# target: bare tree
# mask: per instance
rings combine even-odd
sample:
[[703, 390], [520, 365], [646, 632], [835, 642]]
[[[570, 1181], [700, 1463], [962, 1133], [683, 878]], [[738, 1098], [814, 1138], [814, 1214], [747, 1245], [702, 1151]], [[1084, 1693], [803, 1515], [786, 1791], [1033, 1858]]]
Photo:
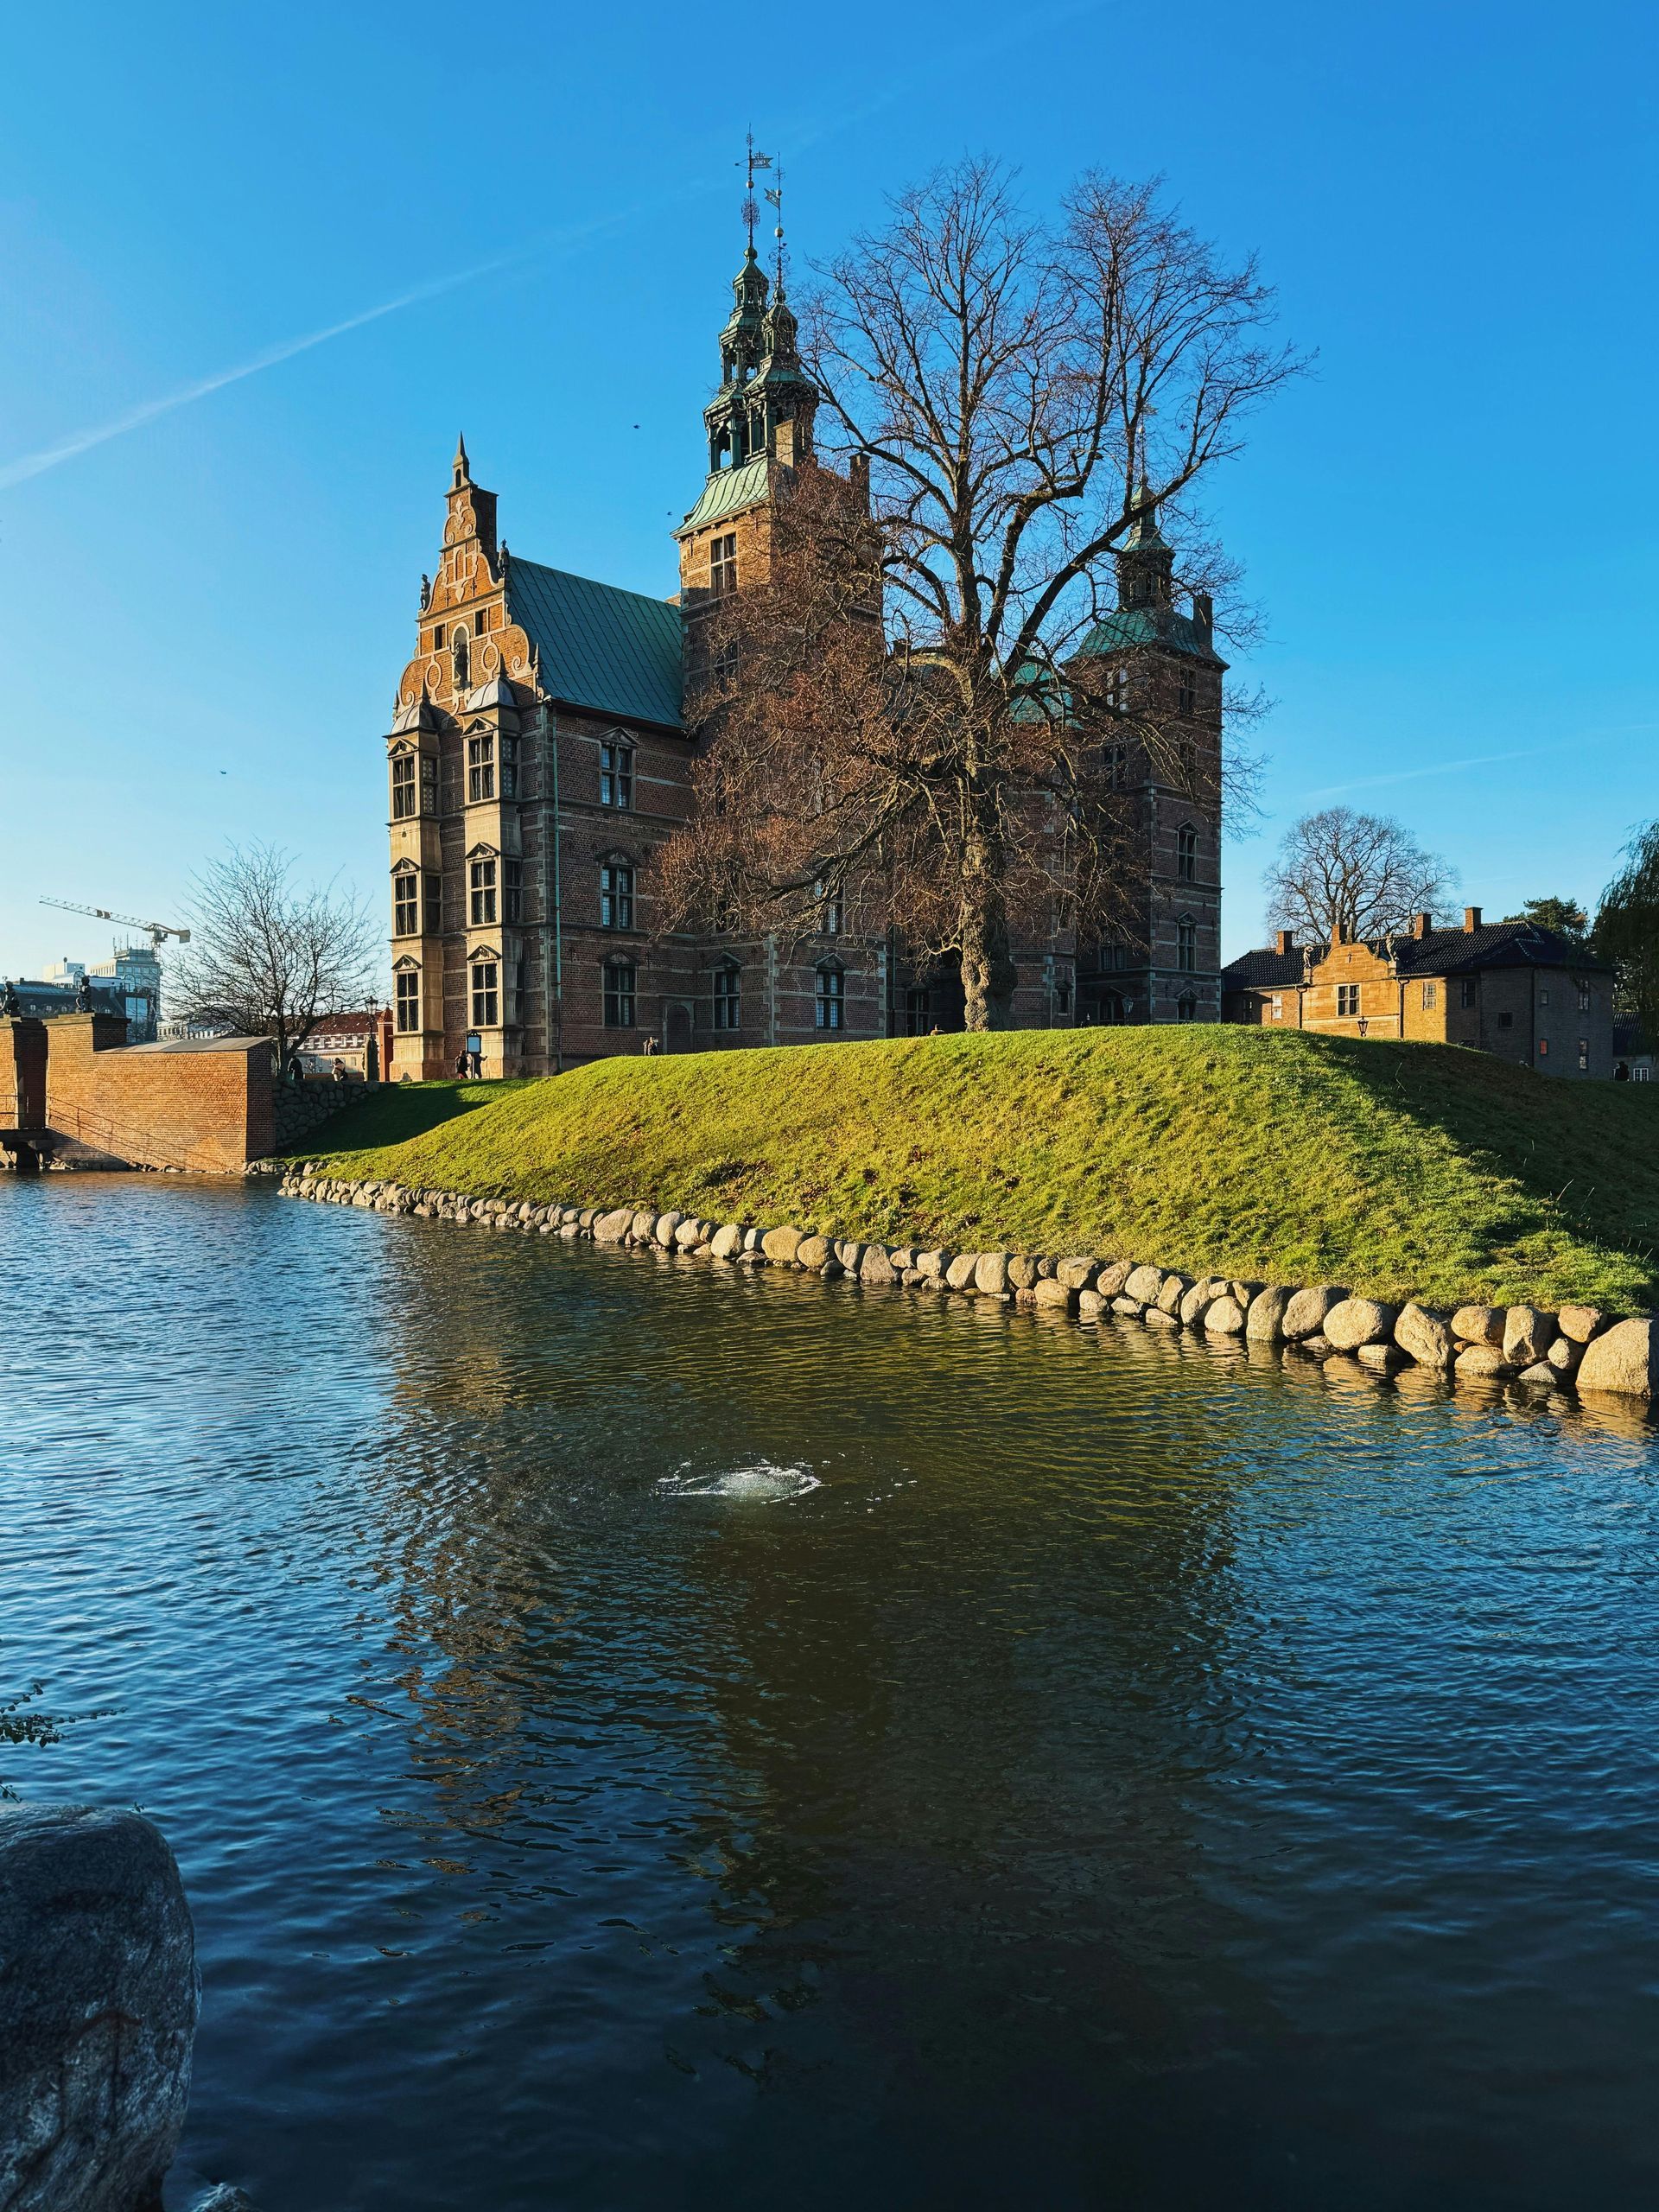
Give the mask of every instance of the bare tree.
[[378, 950], [377, 932], [361, 901], [329, 886], [296, 886], [291, 855], [257, 842], [210, 862], [194, 880], [192, 944], [171, 972], [168, 995], [177, 1012], [229, 1015], [245, 1033], [270, 1034], [276, 1044], [279, 1065], [286, 1071], [322, 1016], [362, 1005], [375, 984]]
[[1376, 938], [1405, 928], [1417, 912], [1433, 912], [1456, 888], [1457, 873], [1442, 859], [1422, 849], [1399, 821], [1335, 806], [1304, 817], [1292, 825], [1263, 880], [1269, 895], [1268, 921], [1274, 926], [1295, 929], [1312, 943], [1329, 942], [1336, 932], [1352, 938]]
[[1180, 581], [1211, 595], [1232, 579], [1198, 532], [1189, 495], [1241, 443], [1243, 419], [1300, 365], [1267, 337], [1272, 302], [1251, 261], [1230, 266], [1146, 187], [1087, 175], [1048, 225], [1027, 216], [995, 166], [974, 161], [940, 173], [893, 202], [891, 219], [825, 269], [808, 308], [807, 362], [833, 423], [827, 442], [852, 454], [851, 492], [826, 470], [802, 469], [773, 533], [769, 577], [715, 613], [702, 706], [715, 735], [696, 771], [701, 804], [662, 864], [667, 912], [760, 929], [810, 924], [814, 902], [830, 896], [895, 924], [912, 953], [959, 956], [969, 1029], [1005, 1027], [1015, 982], [1015, 933], [1092, 926], [1110, 910], [1137, 828], [1122, 794], [1124, 747], [1144, 746], [1163, 781], [1219, 799], [1220, 764], [1193, 742], [1191, 705], [1149, 677], [1127, 693], [1116, 664], [1077, 650], [1116, 598], [1116, 554], [1155, 537], [1161, 615], [1177, 556], [1157, 533], [1160, 516], [1185, 543]]
[[1594, 944], [1600, 956], [1613, 962], [1617, 973], [1616, 995], [1621, 1010], [1637, 1020], [1649, 1050], [1659, 1037], [1659, 820], [1639, 830], [1624, 849], [1627, 865], [1605, 889], [1595, 924]]

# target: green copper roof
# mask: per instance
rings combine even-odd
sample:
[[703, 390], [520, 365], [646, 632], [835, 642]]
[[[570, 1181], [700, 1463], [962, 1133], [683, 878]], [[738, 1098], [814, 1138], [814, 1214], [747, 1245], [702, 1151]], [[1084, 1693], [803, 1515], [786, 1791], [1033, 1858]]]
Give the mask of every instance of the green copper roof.
[[738, 467], [712, 473], [698, 500], [686, 518], [682, 528], [690, 528], [712, 523], [761, 501], [766, 494], [768, 455], [759, 454]]
[[1192, 620], [1163, 606], [1119, 608], [1112, 612], [1091, 630], [1078, 649], [1083, 655], [1100, 655], [1147, 645], [1160, 645], [1167, 650], [1224, 667], [1210, 640]]
[[682, 713], [682, 626], [678, 604], [619, 588], [513, 556], [506, 588], [510, 618], [523, 627], [539, 653], [541, 683], [548, 696], [569, 705], [678, 728]]

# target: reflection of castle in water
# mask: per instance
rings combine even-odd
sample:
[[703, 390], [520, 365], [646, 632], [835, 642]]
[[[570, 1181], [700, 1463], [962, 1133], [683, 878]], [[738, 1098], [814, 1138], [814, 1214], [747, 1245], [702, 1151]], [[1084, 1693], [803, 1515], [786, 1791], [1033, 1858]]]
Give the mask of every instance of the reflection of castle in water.
[[[772, 2076], [821, 2041], [950, 2044], [956, 2001], [945, 1961], [981, 1943], [982, 1979], [1025, 2020], [1075, 2010], [1090, 2035], [1157, 2035], [1160, 2005], [1135, 1964], [1146, 1931], [1166, 1910], [1195, 1925], [1192, 1789], [1237, 1751], [1225, 1674], [1246, 1656], [1230, 1573], [1234, 1491], [1214, 1358], [1128, 1331], [1108, 1344], [979, 1307], [836, 1294], [814, 1281], [549, 1249], [543, 1240], [376, 1220], [390, 1294], [380, 1302], [391, 1395], [376, 1448], [380, 1562], [410, 1713], [408, 1825], [536, 1840], [580, 1901], [591, 1869], [625, 1863], [662, 1914], [639, 1937], [698, 1961], [696, 2003], [664, 1993], [679, 2058]], [[824, 1487], [791, 1503], [688, 1495], [724, 1469], [807, 1466]]]

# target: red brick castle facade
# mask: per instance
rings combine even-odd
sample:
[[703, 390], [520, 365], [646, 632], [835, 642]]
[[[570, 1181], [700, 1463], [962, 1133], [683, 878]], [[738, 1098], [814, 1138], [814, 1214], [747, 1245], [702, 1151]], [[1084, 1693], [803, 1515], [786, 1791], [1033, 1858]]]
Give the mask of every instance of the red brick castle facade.
[[[705, 411], [709, 473], [678, 530], [680, 591], [662, 601], [518, 558], [498, 537], [495, 495], [475, 484], [463, 442], [455, 452], [439, 569], [422, 594], [416, 652], [402, 675], [388, 747], [395, 1024], [392, 1077], [448, 1074], [474, 1038], [486, 1074], [538, 1074], [654, 1042], [670, 1051], [890, 1035], [961, 1026], [961, 992], [949, 971], [912, 969], [895, 934], [844, 934], [833, 904], [813, 935], [738, 943], [662, 932], [652, 911], [652, 855], [686, 818], [699, 734], [682, 713], [703, 613], [713, 601], [765, 572], [772, 517], [792, 473], [813, 466], [817, 394], [799, 360], [793, 315], [749, 251], [734, 283], [734, 308], [721, 335], [721, 383]], [[1082, 946], [1069, 934], [1019, 948], [1018, 1027], [1219, 1017], [1219, 798], [1201, 803], [1160, 783], [1141, 747], [1123, 745], [1116, 766], [1143, 837], [1127, 927], [1110, 943]], [[1207, 601], [1176, 612], [1172, 556], [1153, 516], [1141, 522], [1119, 556], [1119, 604], [1082, 646], [1186, 731], [1205, 791], [1218, 787], [1222, 664], [1213, 650]]]

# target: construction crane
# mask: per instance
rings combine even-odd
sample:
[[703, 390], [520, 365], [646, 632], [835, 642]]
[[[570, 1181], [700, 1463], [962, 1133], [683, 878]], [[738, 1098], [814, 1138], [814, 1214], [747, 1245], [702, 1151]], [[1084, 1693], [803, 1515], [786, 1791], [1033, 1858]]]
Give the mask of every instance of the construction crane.
[[107, 920], [126, 926], [140, 929], [149, 934], [154, 949], [158, 952], [168, 937], [176, 938], [181, 944], [189, 943], [191, 936], [189, 929], [173, 926], [114, 912], [109, 910], [42, 896], [40, 904]]

